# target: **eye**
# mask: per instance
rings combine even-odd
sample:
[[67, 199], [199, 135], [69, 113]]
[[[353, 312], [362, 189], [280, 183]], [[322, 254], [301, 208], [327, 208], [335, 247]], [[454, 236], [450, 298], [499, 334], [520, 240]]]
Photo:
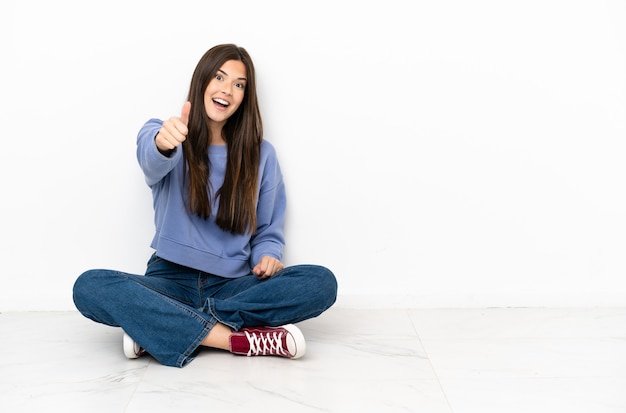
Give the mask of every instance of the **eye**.
[[237, 83], [236, 82], [235, 87], [243, 89], [245, 89], [245, 83]]
[[215, 79], [219, 80], [223, 80], [223, 76], [220, 74], [216, 74], [215, 77]]

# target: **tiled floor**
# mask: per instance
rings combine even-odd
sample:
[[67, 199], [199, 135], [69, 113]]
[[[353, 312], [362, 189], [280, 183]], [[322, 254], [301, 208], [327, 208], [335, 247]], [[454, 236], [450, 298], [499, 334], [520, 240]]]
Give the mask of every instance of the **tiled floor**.
[[587, 413], [626, 412], [626, 308], [568, 309], [533, 309], [513, 308], [429, 310], [367, 310], [333, 307], [320, 317], [299, 324], [307, 339], [307, 355], [298, 361], [269, 357], [243, 357], [216, 350], [207, 350], [185, 368], [164, 367], [148, 356], [135, 360], [124, 359], [121, 347], [122, 330], [96, 324], [73, 312], [0, 313], [0, 412], [200, 412], [308, 412], [375, 413], [408, 412]]

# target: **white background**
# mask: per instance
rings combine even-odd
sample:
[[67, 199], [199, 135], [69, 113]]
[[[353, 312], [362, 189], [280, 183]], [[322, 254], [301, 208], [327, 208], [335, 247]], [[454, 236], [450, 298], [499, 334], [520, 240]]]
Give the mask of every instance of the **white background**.
[[74, 310], [70, 289], [82, 270], [104, 267], [143, 273], [153, 231], [151, 197], [135, 158], [135, 136], [146, 119], [179, 114], [196, 62], [210, 46], [230, 41], [246, 48], [256, 64], [265, 137], [276, 146], [289, 189], [286, 264], [313, 263], [326, 265], [336, 273], [340, 286], [338, 304], [354, 306], [405, 306], [424, 307], [626, 305], [626, 161], [626, 2], [589, 0], [491, 1], [238, 1], [86, 1], [4, 0], [0, 6], [0, 119], [2, 199], [0, 217], [0, 310]]

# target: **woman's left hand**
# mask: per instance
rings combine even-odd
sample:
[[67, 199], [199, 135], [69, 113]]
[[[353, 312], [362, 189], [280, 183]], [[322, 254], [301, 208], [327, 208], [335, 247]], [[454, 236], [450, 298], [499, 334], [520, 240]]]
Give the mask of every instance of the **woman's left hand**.
[[252, 270], [255, 275], [261, 279], [269, 278], [282, 269], [284, 266], [281, 261], [275, 258], [268, 256], [263, 256], [260, 261]]

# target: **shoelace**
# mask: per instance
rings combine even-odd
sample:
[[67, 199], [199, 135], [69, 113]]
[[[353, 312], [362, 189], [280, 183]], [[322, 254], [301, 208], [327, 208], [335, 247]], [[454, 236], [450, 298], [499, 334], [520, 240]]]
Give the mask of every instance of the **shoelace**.
[[284, 335], [284, 331], [268, 332], [264, 334], [262, 333], [250, 333], [245, 330], [245, 334], [250, 344], [250, 348], [247, 355], [249, 356], [254, 355], [275, 355], [288, 356], [287, 351], [283, 349], [283, 344], [282, 339]]

